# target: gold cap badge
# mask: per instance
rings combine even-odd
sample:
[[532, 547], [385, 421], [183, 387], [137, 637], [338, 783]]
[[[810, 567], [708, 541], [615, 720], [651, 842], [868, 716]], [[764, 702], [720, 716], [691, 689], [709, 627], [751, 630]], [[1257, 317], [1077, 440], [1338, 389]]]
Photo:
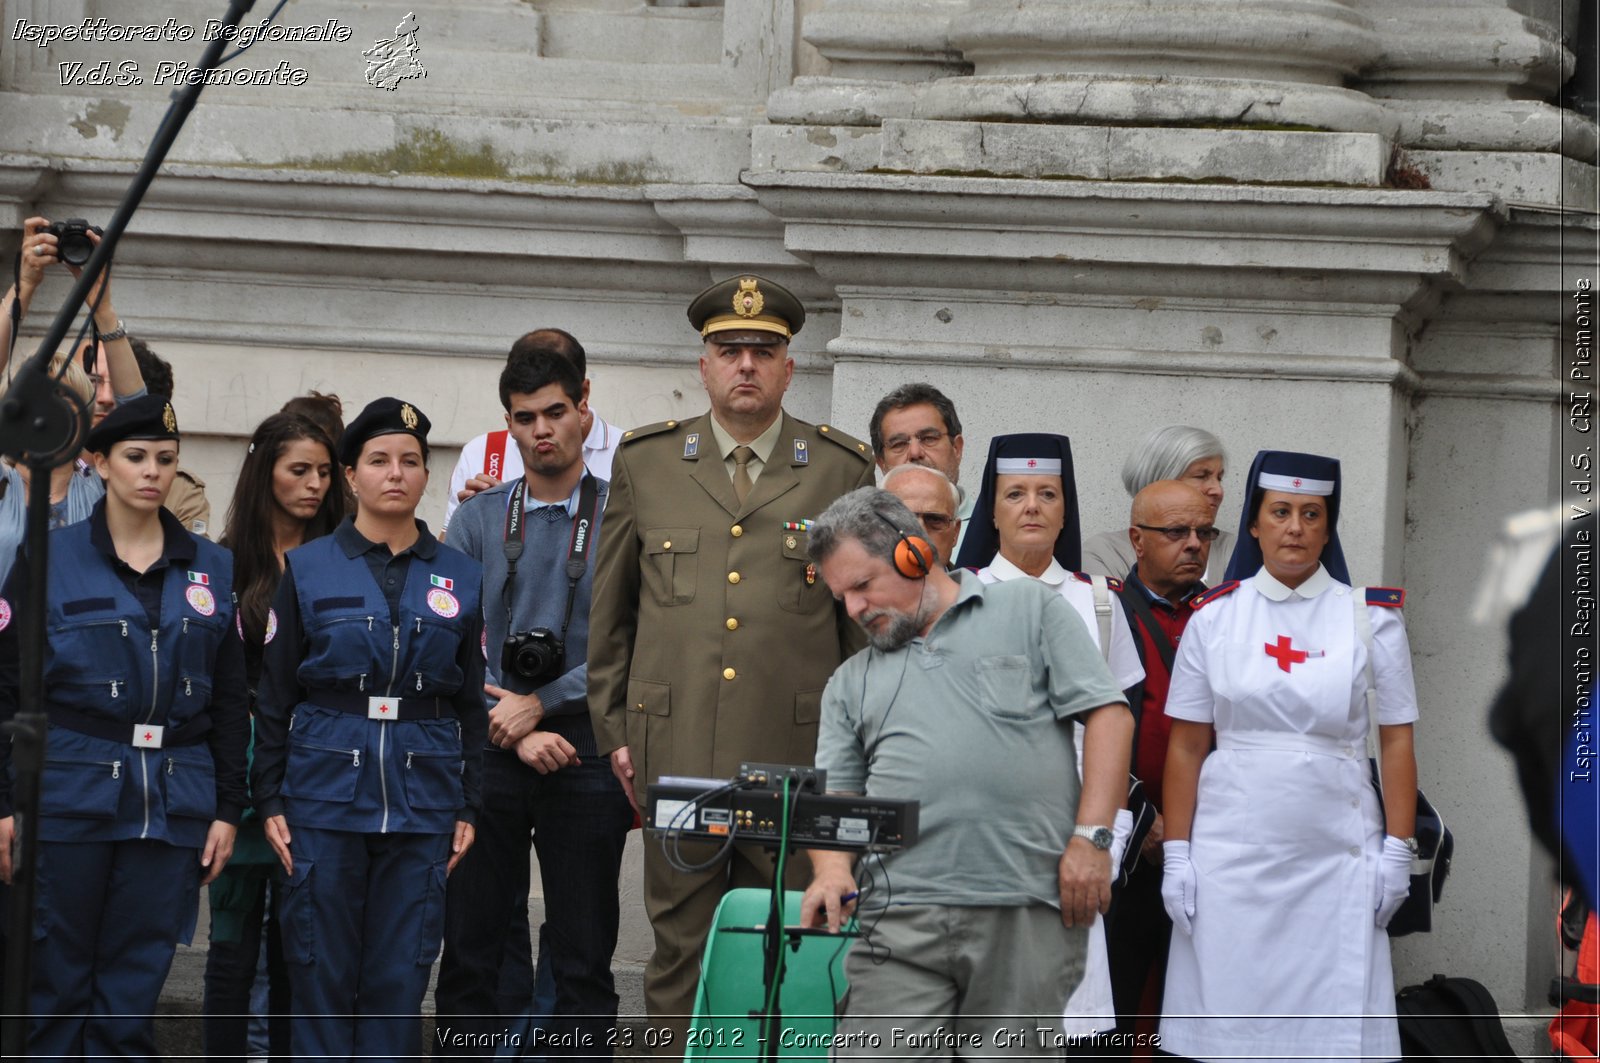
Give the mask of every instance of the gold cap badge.
[[171, 404], [167, 403], [164, 407], [162, 418], [163, 425], [168, 432], [177, 432], [177, 421], [174, 410]]
[[419, 423], [417, 414], [414, 408], [407, 403], [403, 403], [400, 410], [400, 416], [403, 423], [408, 429], [416, 429]]
[[751, 318], [760, 315], [765, 305], [765, 296], [758, 290], [756, 278], [739, 278], [739, 289], [735, 292], [732, 303], [734, 312], [742, 318]]

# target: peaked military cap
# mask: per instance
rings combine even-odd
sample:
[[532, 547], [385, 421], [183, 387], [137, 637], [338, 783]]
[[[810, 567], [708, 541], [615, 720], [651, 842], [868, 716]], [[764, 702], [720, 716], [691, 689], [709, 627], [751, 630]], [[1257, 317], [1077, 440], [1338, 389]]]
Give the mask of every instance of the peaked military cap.
[[176, 416], [170, 401], [165, 397], [147, 394], [121, 403], [90, 432], [86, 441], [86, 449], [93, 453], [106, 453], [115, 443], [127, 440], [176, 440], [180, 438]]
[[780, 284], [754, 274], [743, 274], [712, 285], [697, 295], [688, 308], [688, 319], [704, 338], [732, 339], [732, 334], [749, 334], [742, 341], [756, 343], [774, 343], [788, 339], [800, 331], [805, 319], [805, 311], [798, 298]]
[[377, 436], [392, 434], [408, 434], [418, 439], [426, 452], [428, 434], [432, 423], [419, 409], [409, 403], [395, 397], [384, 397], [371, 401], [346, 428], [340, 443], [339, 461], [348, 466], [356, 462], [366, 441]]

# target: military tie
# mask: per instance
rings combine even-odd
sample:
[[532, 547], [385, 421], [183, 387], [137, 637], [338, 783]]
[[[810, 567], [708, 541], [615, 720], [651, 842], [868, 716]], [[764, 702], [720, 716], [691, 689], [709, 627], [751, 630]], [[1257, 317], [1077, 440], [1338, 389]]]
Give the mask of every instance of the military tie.
[[736, 467], [733, 479], [733, 484], [738, 502], [742, 507], [753, 486], [753, 482], [749, 473], [748, 463], [754, 455], [753, 449], [745, 444], [734, 448], [732, 454]]

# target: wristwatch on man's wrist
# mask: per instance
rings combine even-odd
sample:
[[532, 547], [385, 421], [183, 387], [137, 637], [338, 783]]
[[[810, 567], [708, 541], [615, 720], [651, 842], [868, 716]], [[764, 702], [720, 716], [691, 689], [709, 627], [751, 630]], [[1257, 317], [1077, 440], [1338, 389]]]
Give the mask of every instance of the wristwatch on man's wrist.
[[1108, 827], [1078, 825], [1073, 832], [1073, 836], [1088, 840], [1097, 850], [1106, 851], [1111, 848], [1114, 837], [1113, 832]]

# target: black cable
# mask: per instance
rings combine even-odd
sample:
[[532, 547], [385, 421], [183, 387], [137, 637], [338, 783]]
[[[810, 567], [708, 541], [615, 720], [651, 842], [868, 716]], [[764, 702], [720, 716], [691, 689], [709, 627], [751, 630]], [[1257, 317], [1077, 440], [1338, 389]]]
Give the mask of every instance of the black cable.
[[687, 802], [675, 812], [668, 824], [662, 828], [660, 843], [663, 856], [673, 869], [682, 873], [696, 873], [707, 870], [714, 866], [730, 852], [738, 833], [737, 823], [730, 811], [728, 835], [716, 852], [706, 861], [699, 864], [688, 864], [681, 852], [681, 840], [685, 829], [692, 829], [695, 816], [706, 803], [748, 785], [744, 781], [736, 779], [706, 791]]

